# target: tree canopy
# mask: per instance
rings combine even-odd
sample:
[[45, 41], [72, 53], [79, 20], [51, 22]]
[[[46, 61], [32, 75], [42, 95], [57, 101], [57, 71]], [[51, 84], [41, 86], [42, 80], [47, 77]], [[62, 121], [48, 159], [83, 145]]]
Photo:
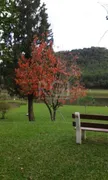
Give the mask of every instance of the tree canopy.
[[33, 1], [27, 0], [4, 0], [1, 2], [0, 11], [0, 21], [1, 23], [0, 28], [1, 36], [0, 34], [1, 41], [0, 45], [1, 49], [1, 58], [3, 62], [0, 65], [1, 72], [1, 77], [3, 77], [5, 86], [11, 93], [16, 92], [13, 90], [16, 90], [16, 86], [14, 82], [14, 69], [17, 65], [18, 59], [22, 53], [24, 53], [26, 58], [30, 58], [31, 54], [31, 44], [35, 35], [37, 35], [41, 40], [41, 37], [43, 33], [46, 35], [45, 38], [48, 42], [51, 39], [53, 39], [53, 35], [48, 22], [48, 16], [46, 12], [46, 8], [45, 3], [41, 4], [40, 0], [31, 0]]

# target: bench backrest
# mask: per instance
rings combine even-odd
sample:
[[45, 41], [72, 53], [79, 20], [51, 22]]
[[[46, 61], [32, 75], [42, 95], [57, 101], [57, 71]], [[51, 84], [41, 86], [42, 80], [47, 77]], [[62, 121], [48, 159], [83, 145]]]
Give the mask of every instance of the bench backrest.
[[[100, 123], [102, 124], [98, 123], [93, 122], [95, 123], [93, 123], [89, 121], [87, 122], [80, 122], [80, 117], [81, 119], [94, 120], [98, 120], [107, 121], [108, 122], [108, 117], [108, 116], [103, 115], [99, 115], [87, 114], [80, 114], [74, 113], [76, 114], [72, 114], [72, 118], [75, 119], [79, 119], [80, 127], [84, 127], [97, 128], [108, 129], [108, 124], [107, 122], [107, 124]], [[73, 121], [73, 126], [76, 126], [76, 121]]]

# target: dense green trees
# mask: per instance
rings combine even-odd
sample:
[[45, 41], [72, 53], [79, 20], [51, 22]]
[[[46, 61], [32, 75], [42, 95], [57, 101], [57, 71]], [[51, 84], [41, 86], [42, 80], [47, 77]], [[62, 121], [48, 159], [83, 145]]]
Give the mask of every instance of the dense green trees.
[[81, 80], [85, 85], [87, 88], [108, 89], [108, 49], [97, 47], [90, 47], [92, 48], [76, 49], [78, 50], [67, 51], [59, 53], [59, 54], [71, 63], [72, 56], [76, 54], [79, 58], [77, 59], [77, 63], [80, 67], [82, 71], [82, 80]]
[[48, 22], [48, 16], [46, 12], [46, 9], [45, 4], [41, 4], [40, 0], [31, 0], [33, 1], [27, 0], [2, 0], [2, 2], [0, 2], [0, 33], [1, 31], [0, 37], [1, 41], [0, 46], [1, 55], [2, 63], [0, 63], [0, 76], [2, 81], [2, 77], [6, 88], [8, 89], [10, 93], [17, 93], [16, 88], [16, 86], [14, 80], [14, 70], [17, 65], [18, 59], [20, 57], [21, 53], [24, 53], [26, 58], [29, 58], [31, 55], [31, 43], [33, 40], [34, 35], [36, 35], [40, 38], [41, 38], [42, 33], [45, 33], [45, 39], [49, 41], [52, 37], [52, 33], [50, 29], [50, 25]]

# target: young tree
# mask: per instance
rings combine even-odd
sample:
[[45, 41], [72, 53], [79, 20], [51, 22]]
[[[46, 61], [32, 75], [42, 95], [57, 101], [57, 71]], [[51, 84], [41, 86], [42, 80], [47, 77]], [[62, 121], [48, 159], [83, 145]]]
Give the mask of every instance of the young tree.
[[[82, 97], [86, 95], [86, 91], [84, 87], [80, 84], [80, 80], [81, 74], [80, 70], [77, 66], [75, 62], [77, 60], [74, 59], [70, 67], [67, 67], [67, 63], [61, 60], [60, 58], [56, 57], [57, 63], [57, 71], [54, 75], [54, 80], [55, 81], [51, 82], [50, 88], [51, 86], [50, 91], [49, 91], [45, 89], [43, 91], [43, 96], [42, 98], [47, 107], [49, 111], [51, 120], [54, 121], [55, 121], [56, 117], [56, 112], [59, 107], [66, 103], [66, 102], [68, 99], [71, 103], [78, 99], [80, 97]], [[71, 78], [71, 82], [70, 84], [70, 80]]]
[[81, 105], [84, 105], [85, 107], [85, 114], [87, 110], [87, 106], [94, 105], [95, 105], [95, 99], [91, 96], [87, 95], [84, 97], [82, 97], [78, 99], [78, 103]]
[[[16, 72], [16, 82], [20, 87], [21, 92], [29, 97], [28, 112], [30, 121], [34, 120], [33, 105], [33, 97], [42, 99], [47, 106], [49, 110], [51, 118], [51, 120], [55, 120], [56, 112], [57, 108], [65, 101], [64, 97], [67, 97], [67, 92], [68, 94], [68, 98], [72, 101], [76, 100], [79, 96], [84, 95], [84, 88], [80, 85], [79, 81], [80, 75], [80, 71], [78, 67], [74, 64], [70, 67], [70, 72], [68, 67], [68, 69], [67, 70], [66, 64], [60, 60], [61, 59], [57, 57], [53, 51], [52, 46], [52, 42], [50, 42], [49, 46], [47, 42], [43, 40], [38, 44], [38, 40], [36, 37], [32, 45], [32, 56], [31, 58], [27, 60], [23, 55], [21, 59], [19, 59], [18, 65], [19, 67], [15, 70]], [[69, 79], [73, 77], [73, 84], [71, 85], [70, 86]]]

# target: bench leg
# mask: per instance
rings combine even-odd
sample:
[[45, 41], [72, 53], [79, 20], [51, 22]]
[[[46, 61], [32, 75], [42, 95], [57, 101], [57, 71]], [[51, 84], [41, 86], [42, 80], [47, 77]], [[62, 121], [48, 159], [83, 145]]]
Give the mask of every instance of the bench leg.
[[75, 116], [76, 126], [76, 142], [77, 144], [81, 144], [81, 134], [80, 121], [80, 113], [79, 112], [75, 112]]
[[81, 130], [80, 129], [76, 129], [76, 142], [77, 144], [81, 144]]
[[82, 140], [84, 140], [86, 139], [86, 131], [84, 130], [82, 130], [82, 136], [81, 134]]

